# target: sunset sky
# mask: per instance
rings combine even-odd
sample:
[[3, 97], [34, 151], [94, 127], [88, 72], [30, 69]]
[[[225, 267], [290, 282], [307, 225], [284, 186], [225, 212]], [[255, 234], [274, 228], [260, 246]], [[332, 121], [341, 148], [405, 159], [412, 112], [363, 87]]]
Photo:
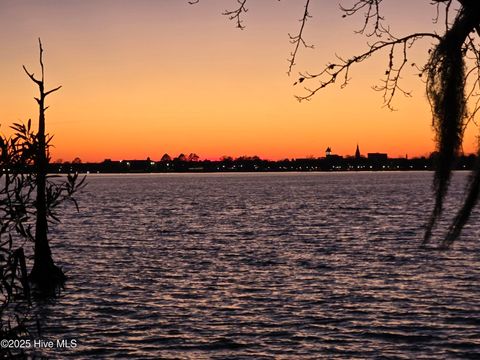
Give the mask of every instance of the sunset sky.
[[[305, 3], [299, 0], [249, 0], [245, 21], [246, 29], [241, 31], [221, 13], [236, 6], [235, 0], [202, 0], [194, 7], [185, 0], [0, 0], [0, 122], [4, 132], [12, 122], [38, 118], [34, 98], [37, 90], [21, 68], [22, 63], [35, 73], [39, 71], [37, 37], [41, 37], [44, 45], [47, 87], [62, 85], [62, 89], [48, 98], [47, 131], [55, 136], [53, 158], [69, 161], [78, 156], [84, 161], [101, 161], [106, 158], [116, 159], [151, 158], [157, 161], [165, 152], [175, 157], [180, 153], [196, 153], [202, 158], [214, 159], [223, 156], [255, 155], [270, 159], [322, 156], [329, 145], [336, 154], [352, 155], [358, 142], [361, 152], [387, 152], [391, 157], [427, 155], [434, 149], [430, 110], [422, 83], [411, 67], [405, 73], [403, 87], [413, 92], [413, 98], [396, 97], [394, 113], [382, 107], [382, 95], [371, 88], [381, 79], [388, 61], [386, 52], [352, 68], [350, 85], [342, 90], [338, 84], [319, 93], [309, 102], [299, 103], [293, 96], [303, 93], [301, 87], [293, 85], [300, 70], [318, 71], [338, 54], [346, 57], [365, 50], [369, 39], [353, 32], [362, 26], [362, 16], [343, 19], [336, 0], [313, 1], [305, 37], [316, 49], [301, 49], [292, 77], [287, 76], [287, 59], [292, 48], [287, 34], [297, 32]], [[435, 9], [428, 0], [387, 1], [383, 11], [393, 33], [400, 36], [412, 31], [431, 31]], [[411, 61], [421, 64], [425, 60], [429, 44], [427, 40], [412, 50]], [[477, 129], [472, 126], [464, 141], [464, 152], [475, 152]]]

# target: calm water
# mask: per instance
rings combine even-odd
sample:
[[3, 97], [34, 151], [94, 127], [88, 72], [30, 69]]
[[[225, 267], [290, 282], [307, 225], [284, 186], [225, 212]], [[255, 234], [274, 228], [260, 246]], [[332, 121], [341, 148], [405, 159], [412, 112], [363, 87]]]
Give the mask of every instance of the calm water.
[[[431, 173], [405, 173], [238, 174], [201, 174], [89, 176], [87, 189], [79, 196], [81, 211], [65, 210], [64, 222], [52, 231], [55, 257], [71, 277], [61, 297], [52, 304], [36, 304], [45, 339], [76, 339], [79, 345], [75, 350], [56, 350], [48, 353], [52, 358], [231, 359], [369, 359], [374, 358], [409, 359], [480, 358], [480, 228], [477, 213], [461, 241], [449, 252], [420, 250], [421, 228], [431, 207], [430, 192]], [[457, 204], [466, 176], [457, 173], [449, 206]]]

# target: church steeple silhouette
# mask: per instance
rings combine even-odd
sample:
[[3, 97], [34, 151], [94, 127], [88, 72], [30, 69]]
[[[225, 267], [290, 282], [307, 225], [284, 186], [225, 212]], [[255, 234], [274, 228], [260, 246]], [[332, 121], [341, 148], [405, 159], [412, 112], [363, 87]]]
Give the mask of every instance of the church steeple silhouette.
[[355, 157], [356, 159], [360, 159], [361, 158], [360, 149], [359, 151], [359, 147], [358, 143], [356, 149], [355, 153]]

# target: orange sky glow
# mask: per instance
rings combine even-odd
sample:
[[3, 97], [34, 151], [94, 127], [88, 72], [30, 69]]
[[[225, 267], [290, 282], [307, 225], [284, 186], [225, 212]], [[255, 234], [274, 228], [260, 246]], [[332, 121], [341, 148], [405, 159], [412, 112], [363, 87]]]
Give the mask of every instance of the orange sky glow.
[[[361, 16], [343, 19], [337, 1], [317, 1], [311, 9], [313, 18], [308, 21], [305, 37], [316, 49], [301, 49], [292, 76], [287, 76], [287, 59], [292, 48], [287, 33], [296, 33], [303, 10], [303, 1], [249, 1], [244, 30], [239, 30], [220, 12], [235, 7], [236, 1], [201, 0], [195, 7], [182, 0], [71, 0], [67, 1], [1, 0], [0, 5], [0, 41], [1, 45], [0, 68], [0, 123], [4, 132], [12, 122], [36, 120], [36, 89], [23, 72], [22, 65], [37, 73], [39, 69], [37, 39], [40, 35], [44, 44], [47, 87], [62, 85], [62, 89], [48, 98], [47, 131], [54, 135], [53, 159], [90, 161], [150, 158], [158, 161], [163, 154], [197, 153], [202, 158], [216, 159], [222, 156], [257, 155], [271, 160], [323, 155], [327, 146], [339, 155], [352, 155], [358, 142], [362, 153], [386, 151], [391, 157], [428, 155], [434, 148], [430, 111], [423, 84], [412, 67], [405, 72], [402, 86], [413, 93], [412, 99], [397, 95], [394, 112], [382, 107], [382, 95], [371, 88], [381, 80], [389, 59], [386, 52], [352, 68], [350, 85], [343, 89], [335, 85], [317, 94], [311, 101], [299, 103], [293, 96], [303, 93], [301, 87], [293, 85], [300, 70], [318, 71], [338, 54], [347, 57], [366, 49], [368, 39], [353, 32], [362, 26]], [[412, 31], [431, 31], [435, 9], [426, 0], [385, 1], [385, 16], [395, 34], [402, 35]], [[464, 152], [476, 152], [478, 130], [473, 124], [467, 131], [464, 141]], [[426, 40], [412, 49], [410, 61], [421, 64], [426, 58], [429, 44]]]

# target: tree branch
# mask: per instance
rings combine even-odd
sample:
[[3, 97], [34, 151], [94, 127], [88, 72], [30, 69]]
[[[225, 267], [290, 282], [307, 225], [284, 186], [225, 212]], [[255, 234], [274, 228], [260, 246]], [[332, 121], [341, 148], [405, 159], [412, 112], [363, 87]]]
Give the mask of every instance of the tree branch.
[[62, 87], [61, 85], [57, 87], [46, 92], [45, 93], [44, 95], [45, 97], [54, 92], [60, 89]]
[[[384, 19], [380, 14], [380, 3], [384, 0], [358, 0], [353, 6], [349, 7], [344, 7], [340, 5], [340, 8], [344, 13], [343, 17], [351, 16], [357, 13], [362, 10], [365, 10], [364, 17], [364, 22], [363, 26], [357, 33], [365, 34], [367, 36], [371, 36], [375, 35], [379, 37], [385, 32], [384, 27], [380, 24]], [[365, 32], [373, 20], [373, 28], [370, 32], [366, 33]]]
[[42, 39], [38, 38], [39, 48], [39, 60], [41, 67], [41, 82], [43, 85], [44, 81], [44, 72], [43, 55], [43, 49], [42, 45], [41, 40]]
[[41, 83], [41, 81], [40, 81], [36, 79], [35, 80], [34, 73], [30, 73], [23, 64], [22, 66], [25, 72], [31, 80], [37, 84], [38, 85], [42, 84]]
[[245, 27], [243, 24], [243, 19], [242, 21], [241, 16], [242, 14], [247, 12], [248, 10], [245, 6], [247, 0], [237, 0], [238, 5], [240, 6], [236, 9], [232, 10], [226, 10], [221, 14], [227, 16], [228, 16], [230, 20], [236, 20], [237, 24], [237, 26], [236, 27], [243, 30]]
[[[376, 88], [376, 90], [384, 90], [385, 105], [390, 108], [391, 101], [397, 89], [408, 96], [408, 93], [401, 89], [398, 85], [401, 73], [407, 61], [407, 50], [417, 41], [424, 38], [432, 38], [438, 40], [442, 39], [437, 34], [431, 33], [415, 33], [401, 38], [384, 41], [378, 41], [371, 45], [368, 51], [345, 60], [337, 56], [341, 63], [332, 63], [327, 65], [320, 73], [314, 74], [307, 73], [303, 74], [301, 72], [300, 77], [294, 85], [301, 83], [306, 80], [320, 79], [320, 85], [312, 89], [306, 87], [307, 95], [301, 96], [296, 96], [298, 101], [308, 100], [316, 94], [320, 90], [336, 82], [341, 75], [343, 79], [341, 87], [345, 87], [348, 83], [349, 79], [349, 71], [352, 65], [362, 62], [367, 59], [372, 55], [386, 48], [390, 48], [389, 63], [385, 75], [384, 85]], [[399, 45], [403, 45], [403, 57], [402, 62], [396, 70], [394, 67], [394, 57], [395, 47]]]
[[310, 0], [306, 0], [304, 13], [302, 19], [300, 20], [301, 24], [300, 29], [297, 35], [293, 36], [289, 33], [288, 35], [290, 39], [290, 43], [294, 45], [294, 49], [289, 60], [289, 67], [287, 73], [290, 76], [293, 66], [294, 68], [296, 56], [299, 49], [300, 43], [306, 48], [313, 48], [313, 45], [307, 45], [303, 37], [303, 33], [305, 25], [307, 19], [311, 17], [309, 14], [309, 6]]

